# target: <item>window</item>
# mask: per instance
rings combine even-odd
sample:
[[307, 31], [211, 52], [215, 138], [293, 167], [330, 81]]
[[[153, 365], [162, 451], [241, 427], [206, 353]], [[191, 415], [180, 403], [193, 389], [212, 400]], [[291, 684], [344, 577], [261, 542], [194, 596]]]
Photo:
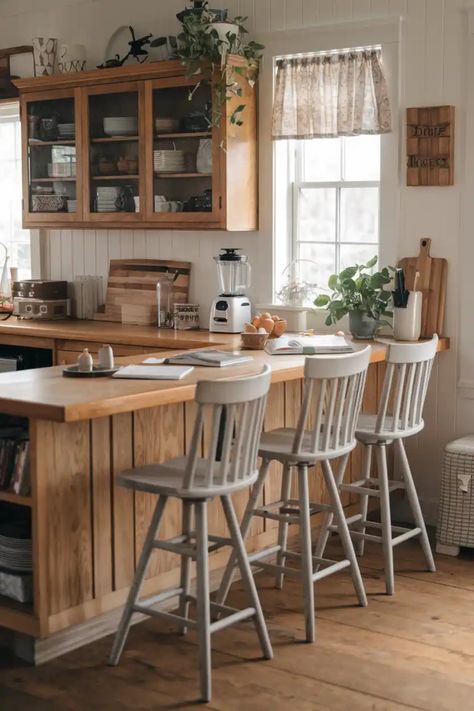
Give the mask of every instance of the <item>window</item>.
[[292, 259], [311, 260], [301, 264], [300, 277], [325, 288], [329, 275], [352, 264], [365, 262], [379, 252], [380, 140], [380, 136], [362, 135], [362, 136], [291, 141], [287, 143], [288, 155], [284, 157], [284, 166], [279, 166], [278, 150], [276, 170], [286, 169], [291, 206], [291, 218], [288, 222], [291, 234], [288, 256]]
[[[20, 279], [29, 278], [31, 274], [31, 261], [30, 232], [21, 228], [22, 218], [22, 191], [21, 168], [21, 135], [18, 103], [0, 103], [0, 241], [7, 246], [9, 258], [9, 266], [18, 268], [18, 275]], [[4, 250], [0, 250], [0, 266], [4, 263]]]

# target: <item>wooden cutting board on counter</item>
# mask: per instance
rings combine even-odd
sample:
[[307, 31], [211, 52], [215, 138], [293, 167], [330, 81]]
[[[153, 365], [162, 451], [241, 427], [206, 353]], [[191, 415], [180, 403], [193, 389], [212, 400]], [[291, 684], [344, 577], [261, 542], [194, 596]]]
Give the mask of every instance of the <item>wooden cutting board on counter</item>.
[[162, 298], [166, 299], [168, 290], [171, 290], [171, 304], [188, 302], [191, 267], [191, 263], [186, 261], [145, 259], [139, 260], [130, 259], [126, 260], [111, 260], [110, 264], [105, 304], [99, 312], [94, 315], [94, 320], [111, 321], [139, 325], [152, 325], [157, 323], [157, 298], [156, 285], [158, 281], [162, 284]]
[[430, 256], [431, 239], [423, 237], [420, 241], [420, 251], [417, 257], [408, 257], [401, 259], [398, 266], [404, 269], [405, 277], [405, 282], [407, 290], [413, 290], [416, 271], [420, 274], [417, 285], [417, 290], [422, 291], [423, 295], [422, 317], [421, 338], [431, 338], [436, 332], [439, 336], [443, 336], [446, 299], [448, 261], [443, 258], [435, 258]]

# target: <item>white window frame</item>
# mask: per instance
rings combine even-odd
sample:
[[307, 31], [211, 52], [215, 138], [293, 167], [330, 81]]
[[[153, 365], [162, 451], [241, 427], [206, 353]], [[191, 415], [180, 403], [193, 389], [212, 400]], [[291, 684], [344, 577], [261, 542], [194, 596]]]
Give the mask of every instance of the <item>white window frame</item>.
[[[331, 181], [304, 181], [303, 176], [303, 142], [298, 141], [293, 143], [295, 156], [294, 165], [294, 180], [289, 180], [291, 187], [292, 199], [291, 233], [289, 237], [289, 253], [291, 260], [298, 258], [298, 244], [320, 244], [324, 245], [335, 244], [335, 272], [340, 273], [340, 258], [341, 244], [359, 246], [373, 246], [379, 256], [380, 252], [380, 196], [381, 180], [368, 180], [362, 181], [344, 180], [345, 168], [344, 162], [345, 150], [340, 150], [340, 179]], [[379, 189], [378, 202], [378, 227], [377, 242], [361, 242], [357, 241], [351, 242], [347, 241], [341, 242], [341, 190], [345, 188], [358, 188], [373, 187]], [[300, 217], [299, 210], [300, 206], [299, 193], [300, 189], [334, 188], [336, 192], [336, 199], [335, 242], [316, 240], [299, 240]]]
[[[259, 219], [260, 227], [258, 255], [259, 282], [252, 290], [251, 297], [254, 303], [275, 304], [275, 294], [281, 286], [280, 280], [282, 267], [290, 261], [281, 237], [283, 232], [291, 230], [290, 214], [286, 225], [279, 221], [278, 231], [276, 217], [283, 203], [275, 200], [275, 187], [278, 181], [275, 169], [277, 145], [271, 138], [271, 128], [276, 56], [327, 51], [340, 47], [380, 45], [387, 74], [392, 112], [392, 133], [381, 135], [381, 156], [379, 228], [379, 255], [381, 263], [392, 264], [396, 262], [399, 241], [400, 223], [400, 166], [404, 165], [404, 146], [401, 137], [399, 111], [401, 90], [399, 82], [400, 70], [399, 48], [402, 29], [400, 16], [395, 16], [385, 19], [363, 20], [341, 22], [291, 31], [262, 33], [255, 38], [265, 46], [259, 81]], [[283, 200], [291, 207], [291, 194]]]
[[[41, 257], [41, 235], [40, 230], [36, 230], [30, 229], [30, 253], [31, 275], [32, 278], [42, 278]], [[20, 102], [16, 99], [9, 99], [0, 99], [0, 107], [8, 110], [8, 106], [12, 108], [12, 114], [17, 115], [19, 120], [21, 120]], [[24, 164], [23, 149], [22, 147], [21, 158], [21, 168], [24, 169]], [[21, 208], [22, 210], [24, 197], [22, 197], [22, 203]], [[22, 193], [23, 191], [23, 182], [22, 184]]]

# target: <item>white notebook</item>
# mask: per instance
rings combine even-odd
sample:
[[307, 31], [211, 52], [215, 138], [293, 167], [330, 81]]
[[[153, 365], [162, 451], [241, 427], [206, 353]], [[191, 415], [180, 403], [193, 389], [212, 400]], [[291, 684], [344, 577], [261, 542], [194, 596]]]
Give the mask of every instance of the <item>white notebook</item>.
[[145, 365], [128, 365], [118, 370], [112, 377], [117, 378], [152, 380], [179, 380], [185, 377], [193, 371], [193, 367], [177, 366]]

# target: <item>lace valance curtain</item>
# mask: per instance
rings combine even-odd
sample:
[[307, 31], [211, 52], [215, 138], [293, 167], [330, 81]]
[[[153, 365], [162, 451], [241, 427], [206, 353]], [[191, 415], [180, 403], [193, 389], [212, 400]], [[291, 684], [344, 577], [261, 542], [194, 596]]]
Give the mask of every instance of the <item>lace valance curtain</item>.
[[387, 133], [391, 131], [391, 112], [386, 79], [384, 73], [380, 50], [363, 50], [320, 55], [311, 55], [278, 60], [272, 134], [274, 139], [301, 139]]

